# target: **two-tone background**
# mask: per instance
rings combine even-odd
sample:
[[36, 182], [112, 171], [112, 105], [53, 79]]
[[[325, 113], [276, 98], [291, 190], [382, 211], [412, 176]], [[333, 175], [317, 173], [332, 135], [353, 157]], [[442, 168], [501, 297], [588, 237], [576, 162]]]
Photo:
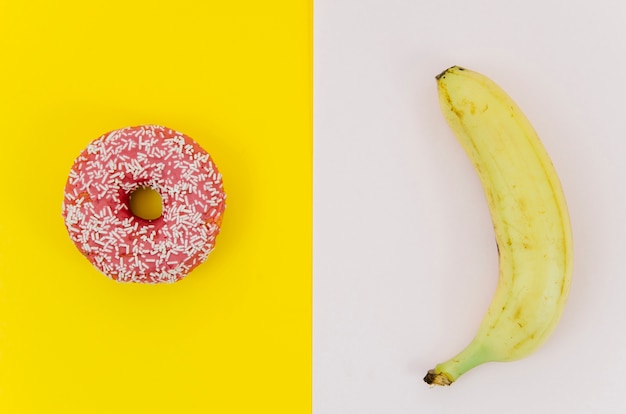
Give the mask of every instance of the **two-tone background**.
[[[0, 2], [0, 413], [181, 413], [370, 414], [385, 413], [521, 412], [620, 413], [626, 405], [621, 376], [626, 369], [625, 299], [626, 127], [624, 123], [626, 84], [620, 72], [626, 61], [626, 3], [620, 0], [587, 1], [394, 0], [138, 1], [83, 2], [65, 1]], [[515, 363], [486, 365], [468, 373], [448, 389], [431, 389], [421, 381], [425, 372], [463, 347], [471, 338], [495, 289], [497, 260], [490, 220], [478, 179], [439, 113], [434, 76], [453, 63], [481, 71], [500, 83], [517, 101], [538, 130], [563, 182], [574, 226], [575, 268], [570, 301], [561, 323], [548, 343], [532, 357]], [[207, 262], [174, 286], [116, 285], [97, 272], [69, 241], [60, 214], [63, 189], [72, 162], [89, 141], [112, 129], [144, 123], [163, 124], [189, 134], [211, 153], [223, 175], [229, 203], [216, 248]]]

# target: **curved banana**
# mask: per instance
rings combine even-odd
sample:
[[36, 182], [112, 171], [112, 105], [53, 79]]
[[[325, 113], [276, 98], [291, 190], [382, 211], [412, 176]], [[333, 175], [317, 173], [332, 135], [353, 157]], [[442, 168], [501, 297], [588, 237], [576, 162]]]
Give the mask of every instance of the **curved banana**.
[[550, 335], [561, 316], [569, 291], [572, 266], [572, 239], [570, 223], [564, 195], [555, 170], [533, 127], [510, 97], [497, 85], [484, 75], [454, 65], [437, 76], [440, 105], [447, 122], [475, 167], [484, 188], [494, 227], [499, 255], [499, 278], [497, 290], [475, 337], [467, 347], [451, 359], [430, 370], [424, 379], [428, 384], [449, 385], [470, 369], [485, 362], [518, 360], [534, 352]]

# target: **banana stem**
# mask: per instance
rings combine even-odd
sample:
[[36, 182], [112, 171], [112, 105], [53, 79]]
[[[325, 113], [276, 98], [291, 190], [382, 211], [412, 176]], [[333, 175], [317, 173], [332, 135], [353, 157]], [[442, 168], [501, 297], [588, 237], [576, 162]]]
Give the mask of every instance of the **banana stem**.
[[450, 385], [453, 381], [444, 373], [436, 373], [435, 369], [429, 370], [424, 378], [424, 380], [427, 384], [432, 385], [446, 386]]
[[459, 354], [447, 361], [439, 364], [433, 369], [429, 370], [423, 380], [430, 385], [449, 386], [462, 375], [476, 366], [489, 361], [488, 353], [484, 346], [475, 344], [473, 341], [462, 351]]

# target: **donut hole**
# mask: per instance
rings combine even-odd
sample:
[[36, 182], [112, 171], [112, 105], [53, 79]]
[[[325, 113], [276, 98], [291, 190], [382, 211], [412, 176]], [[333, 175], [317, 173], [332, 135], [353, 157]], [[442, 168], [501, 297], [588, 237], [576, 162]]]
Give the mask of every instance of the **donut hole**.
[[163, 201], [161, 196], [158, 191], [148, 187], [141, 187], [130, 193], [129, 206], [131, 213], [137, 217], [146, 220], [155, 220], [161, 217], [163, 212]]

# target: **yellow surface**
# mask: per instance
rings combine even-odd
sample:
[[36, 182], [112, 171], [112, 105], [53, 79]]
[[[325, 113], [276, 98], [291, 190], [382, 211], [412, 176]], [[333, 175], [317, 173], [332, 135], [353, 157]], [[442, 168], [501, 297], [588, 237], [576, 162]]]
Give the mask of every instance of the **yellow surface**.
[[128, 204], [131, 212], [136, 216], [146, 220], [155, 220], [161, 217], [163, 212], [163, 201], [159, 192], [149, 187], [140, 187], [132, 192], [130, 195]]
[[[311, 360], [312, 0], [216, 1], [20, 1], [0, 0], [0, 393], [0, 413], [136, 413], [306, 413], [311, 411]], [[69, 240], [61, 216], [62, 191], [73, 160], [91, 140], [112, 129], [145, 123], [162, 124], [190, 135], [211, 153], [224, 177], [229, 202], [216, 248], [206, 262], [177, 284], [156, 286], [116, 284], [97, 272]]]

